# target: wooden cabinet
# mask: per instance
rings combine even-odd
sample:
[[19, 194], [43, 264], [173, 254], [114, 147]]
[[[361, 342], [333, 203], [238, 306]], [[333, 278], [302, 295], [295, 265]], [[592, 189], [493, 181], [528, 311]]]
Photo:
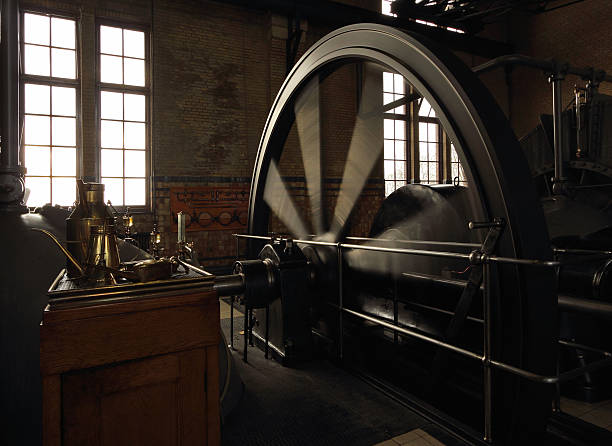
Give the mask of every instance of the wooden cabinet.
[[136, 287], [120, 296], [85, 296], [81, 300], [75, 291], [60, 305], [51, 305], [45, 310], [41, 327], [41, 350], [40, 363], [43, 382], [43, 445], [89, 445], [93, 446], [150, 445], [216, 445], [220, 443], [218, 357], [219, 329], [219, 302], [211, 281], [204, 280], [195, 286], [178, 291], [170, 285], [140, 290]]

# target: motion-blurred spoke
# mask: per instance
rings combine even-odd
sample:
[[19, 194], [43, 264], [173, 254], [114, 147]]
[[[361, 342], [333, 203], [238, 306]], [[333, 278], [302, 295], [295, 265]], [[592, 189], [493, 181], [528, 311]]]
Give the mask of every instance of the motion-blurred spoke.
[[382, 79], [381, 72], [365, 63], [364, 68], [364, 81], [359, 108], [347, 156], [340, 192], [337, 201], [330, 231], [335, 241], [339, 237], [368, 178], [382, 151], [383, 139], [383, 113], [375, 113], [374, 110], [382, 110], [380, 106], [381, 99], [380, 95]]
[[320, 118], [319, 89], [319, 77], [314, 77], [305, 88], [295, 104], [295, 110], [296, 122], [309, 197], [314, 231], [317, 235], [323, 233], [324, 229], [322, 204], [321, 163]]
[[264, 199], [270, 208], [287, 228], [295, 238], [302, 239], [308, 235], [306, 227], [293, 202], [281, 177], [276, 163], [271, 161], [268, 172], [264, 193]]

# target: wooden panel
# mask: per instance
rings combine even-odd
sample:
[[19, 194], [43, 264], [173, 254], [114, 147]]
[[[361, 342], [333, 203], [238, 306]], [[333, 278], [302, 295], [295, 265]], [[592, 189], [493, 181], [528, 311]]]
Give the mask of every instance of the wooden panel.
[[[179, 393], [178, 384], [181, 379], [180, 360], [177, 355], [167, 355], [160, 357], [125, 363], [114, 366], [69, 373], [65, 375], [63, 385], [63, 416], [64, 446], [81, 444], [111, 446], [146, 444], [156, 444], [171, 445], [178, 443], [180, 401], [184, 395]], [[205, 419], [201, 410], [200, 417], [201, 423]], [[200, 358], [200, 369], [203, 362]]]
[[206, 349], [198, 349], [192, 351], [180, 353], [180, 359], [181, 377], [179, 383], [179, 391], [181, 395], [181, 423], [182, 433], [181, 437], [183, 446], [194, 445], [200, 445], [205, 441], [207, 433], [206, 390], [205, 384], [207, 363], [206, 365]]
[[52, 309], [48, 306], [43, 316], [44, 324], [81, 319], [106, 316], [116, 314], [124, 314], [141, 311], [151, 310], [168, 307], [173, 307], [187, 305], [208, 305], [218, 298], [214, 291], [210, 290], [185, 295], [185, 290], [177, 290], [171, 292], [167, 291], [162, 293], [151, 293], [144, 296], [129, 297], [129, 300], [117, 302], [103, 302], [90, 306], [70, 308]]
[[42, 401], [43, 417], [42, 422], [44, 435], [43, 436], [43, 446], [57, 446], [61, 445], [61, 380], [60, 375], [51, 375], [43, 377], [42, 382]]
[[138, 358], [191, 349], [206, 345], [217, 345], [219, 338], [219, 304], [217, 299], [209, 305], [176, 307], [156, 310], [71, 321], [65, 323], [43, 324], [41, 328], [41, 370], [43, 374], [52, 374]]
[[183, 444], [179, 440], [179, 428], [177, 399], [179, 399], [176, 382], [167, 382], [162, 384], [139, 387], [130, 390], [103, 396], [100, 401], [101, 409], [100, 427], [101, 435], [101, 446], [107, 446], [161, 445], [168, 446]]
[[207, 404], [208, 436], [208, 445], [216, 445], [220, 444], [220, 426], [219, 387], [219, 368], [218, 361], [219, 357], [218, 348], [218, 344], [206, 348], [207, 360], [207, 390]]

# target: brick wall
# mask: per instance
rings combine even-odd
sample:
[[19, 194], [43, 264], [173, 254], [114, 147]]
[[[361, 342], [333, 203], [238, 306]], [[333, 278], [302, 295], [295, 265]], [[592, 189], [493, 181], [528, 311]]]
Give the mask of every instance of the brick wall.
[[[168, 255], [174, 253], [176, 236], [172, 229], [169, 193], [172, 187], [206, 185], [210, 186], [249, 182], [261, 134], [269, 109], [286, 75], [287, 17], [206, 0], [136, 0], [129, 2], [114, 0], [82, 0], [71, 2], [51, 0], [27, 0], [22, 7], [62, 12], [78, 17], [81, 31], [80, 54], [82, 125], [82, 175], [91, 182], [98, 178], [96, 106], [95, 45], [96, 19], [112, 19], [120, 23], [145, 25], [151, 32], [152, 54], [152, 132], [151, 136], [152, 192], [152, 211], [136, 215], [136, 231], [149, 232], [156, 219], [162, 232], [163, 245]], [[347, 68], [333, 75], [322, 88], [322, 122], [325, 182], [328, 214], [332, 213], [342, 176], [347, 147], [351, 137], [356, 103], [354, 92], [355, 74]], [[195, 241], [197, 250], [207, 265], [228, 264], [235, 254], [235, 244], [230, 231], [188, 232], [188, 239]], [[307, 219], [309, 206], [297, 135], [294, 130], [289, 137], [281, 163], [284, 175], [291, 176], [290, 190], [298, 206], [303, 208]], [[382, 162], [375, 168], [364, 199], [355, 208], [360, 222], [351, 233], [364, 235], [383, 197]], [[301, 21], [303, 32], [297, 57], [336, 26]], [[379, 10], [379, 0], [342, 0], [343, 3]], [[493, 87], [502, 106], [507, 109], [502, 89]], [[470, 66], [482, 62], [468, 55], [461, 55]], [[502, 84], [499, 75], [492, 75], [487, 81], [493, 85]]]
[[[543, 59], [553, 58], [580, 67], [587, 67], [591, 66], [612, 72], [612, 54], [610, 50], [612, 10], [609, 0], [589, 0], [540, 15], [532, 16], [516, 16], [510, 23], [510, 39], [516, 46], [516, 52]], [[512, 122], [518, 137], [523, 136], [538, 124], [540, 113], [552, 113], [552, 94], [544, 73], [520, 67], [513, 73], [512, 110]], [[576, 82], [585, 85], [576, 76], [568, 76], [563, 84], [563, 100], [564, 106], [571, 100], [573, 87]], [[611, 84], [602, 84], [600, 91], [607, 94], [612, 94]]]

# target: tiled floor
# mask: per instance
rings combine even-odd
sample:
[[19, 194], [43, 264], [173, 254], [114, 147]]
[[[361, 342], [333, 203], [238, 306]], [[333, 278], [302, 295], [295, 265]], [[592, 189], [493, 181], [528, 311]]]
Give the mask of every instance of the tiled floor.
[[561, 411], [579, 418], [585, 421], [606, 429], [612, 431], [612, 400], [608, 400], [597, 403], [588, 403], [563, 397], [561, 398]]
[[414, 429], [414, 430], [377, 444], [373, 446], [399, 446], [397, 445], [406, 446], [445, 446], [445, 444], [436, 439], [422, 429]]

